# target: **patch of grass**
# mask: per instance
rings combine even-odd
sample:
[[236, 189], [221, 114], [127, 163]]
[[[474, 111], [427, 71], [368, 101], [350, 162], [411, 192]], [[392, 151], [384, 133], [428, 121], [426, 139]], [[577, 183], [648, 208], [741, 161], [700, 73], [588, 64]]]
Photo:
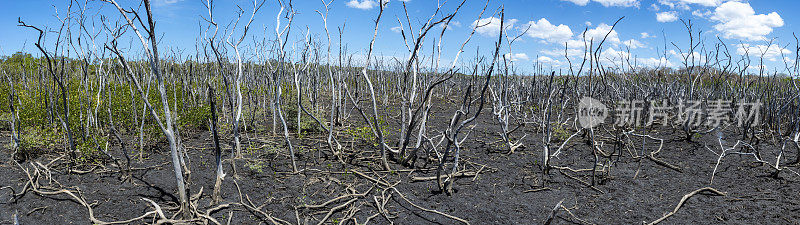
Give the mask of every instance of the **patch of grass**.
[[245, 164], [245, 165], [247, 168], [254, 172], [261, 173], [265, 172], [262, 170], [268, 166], [262, 161], [250, 161]]

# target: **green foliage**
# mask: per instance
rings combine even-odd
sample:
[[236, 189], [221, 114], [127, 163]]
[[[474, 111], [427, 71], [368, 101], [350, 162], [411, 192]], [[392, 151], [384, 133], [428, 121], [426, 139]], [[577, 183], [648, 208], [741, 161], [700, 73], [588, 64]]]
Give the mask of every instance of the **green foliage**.
[[248, 161], [245, 165], [247, 168], [254, 172], [261, 173], [263, 173], [264, 168], [268, 167], [267, 166], [263, 161], [258, 161]]
[[181, 129], [188, 129], [203, 130], [207, 128], [207, 124], [211, 116], [211, 109], [209, 105], [200, 105], [195, 107], [187, 107], [181, 112], [179, 117], [177, 123]]
[[374, 142], [376, 138], [371, 130], [372, 129], [368, 126], [364, 126], [360, 127], [350, 127], [346, 128], [344, 133], [349, 136], [353, 138], [354, 140], [358, 140], [367, 143], [374, 143]]
[[85, 139], [87, 140], [79, 139], [76, 144], [76, 147], [78, 151], [77, 162], [81, 164], [98, 164], [101, 155], [100, 148], [106, 148], [108, 145], [108, 136], [96, 136], [96, 137]]
[[559, 124], [555, 126], [553, 126], [551, 132], [552, 132], [552, 136], [558, 141], [565, 141], [570, 135], [567, 130], [563, 125]]
[[[299, 128], [302, 136], [305, 133], [318, 133], [324, 131], [312, 117], [301, 111], [300, 121], [297, 121], [297, 113], [303, 109], [298, 108], [296, 92], [294, 88], [285, 88], [289, 85], [285, 83], [282, 86], [282, 94], [283, 99], [281, 100], [284, 118], [286, 119], [287, 125], [290, 131], [295, 131]], [[323, 124], [327, 124], [326, 117], [315, 114], [315, 117], [320, 120]], [[313, 110], [308, 109], [309, 102], [305, 100], [303, 101], [304, 106], [309, 113], [314, 113]]]
[[17, 151], [17, 156], [23, 158], [23, 159], [32, 158], [57, 148], [62, 147], [64, 134], [60, 129], [48, 126], [29, 126], [21, 130], [19, 140], [20, 142]]
[[[371, 125], [367, 124], [367, 125], [360, 127], [349, 127], [345, 129], [344, 133], [351, 137], [355, 140], [359, 140], [366, 143], [371, 143], [376, 147], [379, 145], [376, 143], [377, 138], [372, 130]], [[380, 115], [382, 116], [377, 117], [379, 126], [384, 137], [388, 137], [401, 132], [399, 128], [392, 130], [384, 115]]]

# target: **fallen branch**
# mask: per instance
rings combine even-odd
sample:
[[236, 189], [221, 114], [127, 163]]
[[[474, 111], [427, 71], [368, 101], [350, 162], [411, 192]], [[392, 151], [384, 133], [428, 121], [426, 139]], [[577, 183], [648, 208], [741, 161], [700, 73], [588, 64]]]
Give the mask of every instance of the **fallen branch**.
[[682, 172], [681, 168], [668, 163], [662, 160], [656, 158], [651, 154], [649, 154], [645, 157], [657, 164], [668, 168], [680, 173], [682, 173]]
[[552, 221], [556, 214], [558, 209], [562, 204], [564, 200], [563, 199], [557, 203], [546, 220], [544, 224], [547, 225], [551, 224]]
[[712, 192], [714, 194], [722, 196], [724, 196], [727, 194], [710, 187], [705, 187], [696, 190], [688, 194], [684, 195], [677, 205], [673, 210], [662, 217], [648, 224], [649, 225], [653, 225], [661, 222], [673, 215], [682, 207], [689, 198], [704, 191]]
[[[447, 175], [443, 175], [441, 176], [460, 177], [470, 177], [477, 176], [477, 172], [470, 172], [462, 171], [452, 174]], [[435, 180], [438, 178], [434, 176], [429, 176], [431, 177], [413, 177], [411, 178], [412, 182], [426, 181]]]
[[421, 210], [432, 213], [438, 214], [451, 219], [456, 220], [468, 225], [471, 224], [466, 220], [444, 213], [440, 212], [436, 210], [428, 209], [421, 207], [415, 204], [408, 199], [400, 192], [396, 188], [392, 187], [391, 187], [399, 196], [411, 205]]

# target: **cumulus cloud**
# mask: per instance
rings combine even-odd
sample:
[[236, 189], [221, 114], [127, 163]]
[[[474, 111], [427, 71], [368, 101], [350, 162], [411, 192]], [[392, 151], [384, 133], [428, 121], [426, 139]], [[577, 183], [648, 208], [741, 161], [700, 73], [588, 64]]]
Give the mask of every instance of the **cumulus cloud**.
[[520, 26], [521, 30], [528, 29], [526, 34], [530, 37], [542, 39], [552, 43], [562, 43], [568, 40], [573, 36], [573, 32], [567, 25], [561, 24], [556, 26], [552, 24], [545, 18], [541, 18], [540, 20], [536, 21], [532, 21], [528, 22], [526, 26]]
[[[614, 65], [613, 59], [619, 59], [623, 56], [627, 57], [630, 55], [626, 52], [618, 51], [614, 48], [618, 48], [622, 45], [629, 47], [631, 49], [645, 48], [647, 46], [638, 40], [634, 39], [630, 39], [625, 41], [621, 41], [619, 35], [616, 30], [611, 30], [612, 26], [602, 23], [595, 27], [587, 30], [580, 34], [575, 35], [573, 38], [561, 42], [561, 48], [546, 49], [540, 50], [541, 54], [550, 58], [564, 58], [565, 56], [571, 59], [579, 60], [586, 56], [585, 47], [593, 40], [595, 48], [605, 37], [605, 46], [610, 46], [601, 53], [602, 63], [608, 65]], [[584, 43], [584, 35], [586, 39]]]
[[561, 0], [564, 1], [571, 2], [577, 5], [584, 6], [588, 4], [590, 0]]
[[680, 0], [681, 3], [690, 4], [696, 4], [708, 7], [712, 7], [717, 6], [721, 3], [721, 0]]
[[[583, 55], [584, 48], [593, 41], [595, 46], [598, 45], [605, 37], [605, 45], [617, 46], [622, 43], [617, 32], [615, 30], [611, 30], [612, 26], [602, 23], [593, 28], [589, 29], [578, 35], [574, 36], [574, 39], [568, 39], [559, 41], [558, 43], [562, 44], [562, 48], [559, 48], [551, 50], [545, 50], [541, 51], [542, 54], [555, 57], [563, 57], [565, 53], [563, 48], [564, 44], [568, 48], [567, 53], [570, 57], [582, 57]], [[629, 40], [629, 44], [634, 48], [644, 47], [642, 46], [644, 45], [636, 40]], [[606, 38], [606, 33], [609, 36]], [[585, 43], [583, 37], [585, 36]]]
[[[480, 34], [492, 37], [496, 37], [500, 33], [501, 19], [494, 17], [490, 17], [474, 21], [472, 24], [472, 27], [476, 28], [476, 32]], [[503, 25], [505, 30], [511, 29], [517, 21], [516, 19], [506, 20]]]
[[644, 44], [639, 41], [634, 39], [629, 39], [631, 40], [624, 41], [623, 44], [631, 49], [644, 48], [646, 47], [645, 44]]
[[606, 49], [600, 53], [600, 61], [605, 67], [610, 66], [618, 67], [622, 67], [627, 63], [626, 59], [629, 59], [631, 55], [629, 52], [616, 50], [616, 49], [612, 47]]
[[[591, 0], [591, 1], [595, 2], [599, 3], [605, 7], [610, 7], [614, 6], [621, 7], [638, 7], [639, 5], [639, 0]], [[571, 2], [577, 5], [584, 6], [586, 6], [590, 1], [590, 0], [561, 0], [564, 1]]]
[[653, 3], [652, 3], [649, 8], [651, 9], [649, 10], [656, 11], [660, 11], [660, 7], [657, 4]]
[[377, 2], [373, 0], [351, 0], [346, 3], [346, 6], [353, 8], [364, 10], [368, 10], [378, 6]]
[[[552, 57], [563, 58], [565, 54], [565, 49], [561, 48], [563, 49], [549, 49], [541, 50], [540, 53]], [[580, 58], [584, 57], [584, 53], [585, 53], [583, 49], [575, 48], [567, 48], [566, 51], [567, 56], [571, 58]]]
[[525, 61], [529, 59], [528, 55], [524, 53], [508, 53], [503, 56], [508, 60], [513, 61]]
[[552, 65], [559, 65], [561, 62], [558, 60], [556, 60], [546, 56], [539, 56], [537, 59], [538, 62], [543, 64]]
[[[585, 33], [586, 38], [587, 42], [593, 39], [596, 45], [605, 38], [607, 34], [606, 42], [614, 44], [618, 44], [621, 42], [618, 34], [616, 30], [611, 30], [612, 26], [602, 23], [596, 27], [592, 29], [588, 29]], [[582, 40], [579, 46], [583, 47]]]
[[714, 7], [719, 6], [722, 2], [722, 0], [659, 0], [659, 4], [667, 6], [671, 9], [677, 9], [688, 10], [692, 4], [707, 7]]
[[606, 7], [614, 6], [625, 7], [638, 7], [639, 5], [639, 0], [592, 0], [596, 2], [597, 2]]
[[664, 57], [657, 58], [651, 57], [647, 58], [637, 59], [637, 61], [641, 66], [646, 67], [656, 68], [663, 67], [674, 67], [674, 64], [668, 60]]
[[698, 64], [702, 64], [706, 62], [706, 56], [698, 52], [692, 52], [691, 54], [683, 53], [678, 53], [678, 52], [674, 50], [670, 50], [668, 53], [673, 56], [677, 57], [680, 62], [684, 62], [684, 60], [691, 65], [693, 62], [696, 66]]
[[737, 45], [737, 54], [742, 55], [748, 54], [751, 57], [760, 57], [763, 55], [764, 59], [771, 61], [777, 61], [780, 57], [793, 53], [789, 50], [781, 47], [777, 45], [769, 45], [771, 46], [762, 45], [738, 44]]
[[650, 34], [646, 32], [643, 32], [639, 34], [642, 36], [640, 37], [644, 39], [649, 38], [655, 38], [655, 36]]
[[709, 10], [701, 10], [697, 9], [699, 10], [694, 10], [692, 13], [692, 15], [702, 18], [708, 18], [711, 14], [712, 16], [713, 12]]
[[713, 27], [722, 34], [723, 37], [730, 39], [735, 39], [751, 41], [764, 40], [765, 36], [771, 33], [774, 28], [783, 26], [784, 22], [780, 15], [776, 12], [772, 12], [768, 14], [756, 14], [753, 8], [748, 3], [729, 1], [716, 8], [710, 19], [716, 23]]
[[656, 18], [658, 22], [666, 23], [667, 22], [673, 22], [677, 20], [678, 19], [678, 15], [677, 12], [673, 11], [664, 11], [666, 12], [662, 12], [656, 13]]

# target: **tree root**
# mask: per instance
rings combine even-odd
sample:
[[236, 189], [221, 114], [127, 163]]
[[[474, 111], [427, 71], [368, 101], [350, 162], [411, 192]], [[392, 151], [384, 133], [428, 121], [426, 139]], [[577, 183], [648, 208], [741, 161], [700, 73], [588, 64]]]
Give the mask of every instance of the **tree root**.
[[[197, 211], [194, 203], [191, 207], [191, 213], [194, 218], [180, 219], [169, 218], [157, 203], [147, 198], [142, 198], [143, 201], [147, 202], [152, 206], [153, 210], [131, 219], [116, 221], [104, 221], [96, 218], [94, 210], [89, 202], [84, 197], [79, 189], [59, 188], [44, 186], [38, 182], [43, 178], [60, 185], [57, 181], [54, 180], [50, 174], [50, 170], [47, 166], [40, 163], [30, 163], [32, 168], [26, 168], [19, 164], [17, 164], [25, 174], [28, 180], [23, 186], [23, 190], [19, 193], [12, 193], [12, 199], [17, 199], [29, 191], [41, 196], [67, 195], [73, 201], [85, 207], [89, 215], [89, 219], [92, 224], [104, 225], [119, 224], [129, 224], [151, 218], [155, 220], [154, 224], [187, 224], [198, 223], [207, 224], [210, 222], [214, 224], [221, 225], [217, 220], [210, 216], [210, 214], [217, 211], [230, 206], [230, 204], [224, 204], [208, 209], [205, 214]], [[199, 199], [199, 195], [203, 193], [200, 191], [194, 199]], [[13, 192], [15, 191], [8, 187]]]

